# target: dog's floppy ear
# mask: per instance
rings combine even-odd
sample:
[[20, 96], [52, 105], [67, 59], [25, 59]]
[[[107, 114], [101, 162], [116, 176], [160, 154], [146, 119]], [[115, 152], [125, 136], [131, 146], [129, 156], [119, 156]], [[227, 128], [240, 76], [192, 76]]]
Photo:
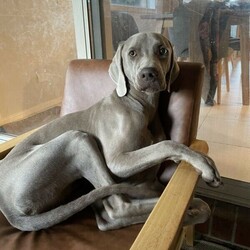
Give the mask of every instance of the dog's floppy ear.
[[119, 44], [118, 48], [115, 55], [114, 56], [109, 68], [109, 74], [112, 80], [116, 83], [117, 87], [116, 86], [116, 91], [119, 97], [121, 97], [125, 96], [127, 92], [126, 81], [125, 75], [123, 70], [122, 55], [123, 44]]
[[177, 61], [175, 60], [173, 48], [171, 44], [170, 44], [172, 51], [171, 56], [170, 69], [167, 73], [166, 75], [167, 91], [170, 92], [170, 91], [171, 82], [172, 84], [177, 77], [179, 73], [179, 69], [180, 71]]

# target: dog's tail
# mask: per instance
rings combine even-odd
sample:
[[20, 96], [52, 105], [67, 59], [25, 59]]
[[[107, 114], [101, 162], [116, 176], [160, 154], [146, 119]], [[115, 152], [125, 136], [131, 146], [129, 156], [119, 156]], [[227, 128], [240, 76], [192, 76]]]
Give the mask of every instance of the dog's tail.
[[83, 195], [76, 199], [64, 205], [62, 205], [46, 212], [40, 214], [32, 215], [13, 215], [10, 213], [6, 213], [7, 219], [11, 225], [23, 231], [36, 231], [50, 227], [63, 221], [67, 219], [78, 212], [82, 210], [96, 201], [111, 195], [118, 194], [123, 194], [134, 195], [136, 189], [136, 193], [140, 195], [139, 193], [142, 192], [140, 189], [130, 185], [121, 183], [122, 184], [115, 184], [108, 186], [102, 187], [95, 189], [84, 195]]

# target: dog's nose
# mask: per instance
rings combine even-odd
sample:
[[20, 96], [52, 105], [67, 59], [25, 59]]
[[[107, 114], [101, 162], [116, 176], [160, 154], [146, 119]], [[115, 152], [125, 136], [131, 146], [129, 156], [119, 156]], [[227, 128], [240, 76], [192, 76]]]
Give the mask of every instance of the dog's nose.
[[139, 76], [140, 80], [141, 80], [146, 83], [153, 82], [157, 79], [158, 75], [158, 71], [154, 68], [153, 67], [149, 67], [147, 68], [143, 68], [140, 72]]

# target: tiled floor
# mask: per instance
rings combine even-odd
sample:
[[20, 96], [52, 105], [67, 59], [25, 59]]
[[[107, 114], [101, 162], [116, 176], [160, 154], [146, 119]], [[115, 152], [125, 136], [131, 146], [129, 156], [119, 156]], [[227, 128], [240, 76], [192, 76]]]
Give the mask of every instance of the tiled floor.
[[215, 161], [222, 176], [247, 182], [250, 182], [250, 106], [243, 106], [241, 96], [242, 95], [240, 77], [240, 62], [235, 60], [233, 68], [231, 63], [229, 63], [230, 75], [230, 91], [226, 92], [225, 80], [223, 76], [222, 81], [222, 97], [221, 104], [210, 107], [203, 105], [202, 103], [200, 111], [200, 119], [199, 123], [198, 138], [206, 140], [208, 142], [210, 151], [209, 154]]
[[[230, 74], [230, 92], [226, 91], [225, 77], [222, 78], [222, 95], [221, 104], [210, 107], [201, 104], [198, 134], [198, 138], [207, 141], [209, 146], [209, 154], [215, 161], [222, 176], [229, 178], [250, 183], [250, 106], [242, 106], [242, 94], [240, 76], [240, 68], [241, 66], [239, 61], [235, 61], [234, 68], [229, 62]], [[212, 213], [210, 219], [204, 224], [196, 226], [196, 232], [201, 233], [202, 238], [206, 240], [222, 241], [231, 249], [250, 249], [250, 240], [249, 236], [250, 228], [250, 209], [221, 201], [202, 197], [210, 206]]]

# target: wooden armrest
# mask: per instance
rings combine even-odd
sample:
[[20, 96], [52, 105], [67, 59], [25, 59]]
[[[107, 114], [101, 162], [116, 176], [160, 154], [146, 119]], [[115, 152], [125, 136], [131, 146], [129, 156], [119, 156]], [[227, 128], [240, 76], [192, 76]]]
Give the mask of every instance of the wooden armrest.
[[34, 129], [32, 130], [27, 132], [8, 141], [4, 143], [0, 144], [0, 160], [4, 158], [15, 146], [26, 138], [31, 134], [37, 130], [38, 129]]
[[[181, 162], [160, 198], [130, 249], [135, 250], [145, 249], [149, 250], [162, 250], [171, 249], [175, 250], [180, 248], [178, 246], [180, 237], [183, 237], [183, 220], [187, 209], [192, 198], [193, 194], [199, 175], [189, 163]], [[196, 151], [207, 153], [208, 151], [208, 147], [207, 142], [196, 140], [189, 146]]]

